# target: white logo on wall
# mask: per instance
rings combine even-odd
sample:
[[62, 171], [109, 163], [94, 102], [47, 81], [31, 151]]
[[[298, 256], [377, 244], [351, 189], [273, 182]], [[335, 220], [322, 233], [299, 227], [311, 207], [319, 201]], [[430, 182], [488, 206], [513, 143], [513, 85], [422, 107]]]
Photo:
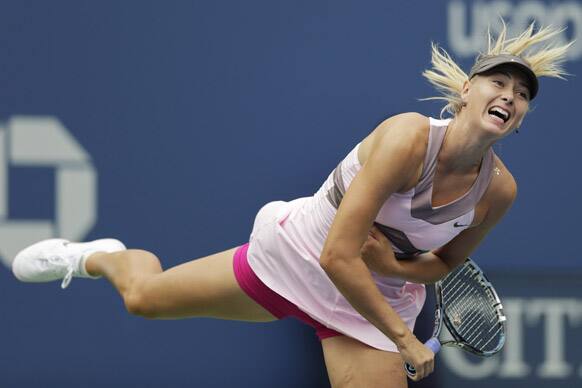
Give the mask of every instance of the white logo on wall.
[[493, 32], [499, 31], [501, 25], [500, 16], [508, 23], [508, 27], [511, 37], [522, 31], [534, 20], [537, 26], [544, 25], [553, 25], [557, 27], [569, 27], [556, 38], [556, 43], [562, 44], [573, 39], [577, 41], [568, 52], [568, 60], [575, 60], [582, 57], [582, 4], [574, 1], [544, 3], [540, 1], [521, 1], [514, 4], [509, 1], [500, 0], [487, 2], [465, 2], [456, 0], [448, 3], [448, 29], [447, 34], [451, 49], [456, 55], [472, 57], [486, 48], [486, 34], [487, 28], [490, 24]]
[[[80, 144], [76, 141], [57, 118], [44, 116], [39, 117], [17, 116], [10, 119], [5, 126], [0, 127], [0, 259], [8, 266], [16, 253], [25, 246], [39, 240], [60, 236], [73, 240], [82, 240], [96, 222], [96, 173], [90, 157]], [[27, 167], [51, 167], [55, 169], [55, 220], [23, 220], [9, 219], [8, 176], [10, 166]], [[42, 201], [42, 197], [35, 200]]]

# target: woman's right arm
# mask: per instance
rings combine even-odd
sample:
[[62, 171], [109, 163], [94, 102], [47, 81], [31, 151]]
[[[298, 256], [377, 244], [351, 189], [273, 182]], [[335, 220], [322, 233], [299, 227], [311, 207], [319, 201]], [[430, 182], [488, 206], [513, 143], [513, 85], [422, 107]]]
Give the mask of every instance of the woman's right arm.
[[381, 207], [391, 194], [413, 186], [419, 178], [426, 149], [428, 133], [428, 119], [418, 114], [408, 113], [393, 118], [382, 124], [387, 128], [380, 128], [365, 162], [349, 187], [340, 205], [329, 232], [320, 260], [322, 267], [335, 285], [357, 311], [393, 341], [398, 347], [404, 360], [415, 366], [417, 370], [417, 380], [432, 372], [434, 355], [417, 340], [402, 320], [385, 300], [376, 285], [368, 268], [360, 256], [361, 249], [366, 240], [371, 227]]

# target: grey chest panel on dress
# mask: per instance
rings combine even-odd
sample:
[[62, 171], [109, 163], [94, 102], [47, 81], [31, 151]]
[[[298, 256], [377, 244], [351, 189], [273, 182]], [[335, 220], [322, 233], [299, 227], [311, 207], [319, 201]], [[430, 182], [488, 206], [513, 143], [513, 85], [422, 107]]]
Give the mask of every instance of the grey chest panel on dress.
[[433, 183], [437, 167], [438, 155], [442, 145], [446, 131], [446, 127], [435, 127], [431, 129], [429, 137], [429, 143], [424, 163], [422, 175], [415, 189], [411, 205], [411, 216], [417, 219], [421, 219], [432, 224], [440, 224], [450, 221], [463, 215], [474, 209], [477, 204], [487, 189], [491, 180], [494, 166], [494, 154], [491, 148], [488, 149], [482, 160], [480, 169], [477, 177], [470, 189], [461, 197], [445, 205], [433, 209], [432, 205]]
[[[433, 182], [437, 167], [438, 155], [443, 143], [447, 126], [430, 126], [429, 140], [421, 177], [414, 189], [414, 194], [411, 201], [411, 218], [419, 219], [434, 225], [441, 224], [455, 219], [474, 209], [486, 190], [491, 180], [494, 166], [494, 152], [489, 148], [482, 160], [480, 170], [475, 181], [469, 190], [461, 197], [445, 205], [433, 209], [432, 204]], [[376, 222], [375, 224], [398, 250], [403, 253], [396, 253], [397, 258], [409, 257], [424, 252], [414, 246], [403, 231]], [[334, 185], [327, 191], [327, 198], [334, 208], [338, 209], [346, 190], [342, 176], [342, 162], [334, 170], [333, 177]]]

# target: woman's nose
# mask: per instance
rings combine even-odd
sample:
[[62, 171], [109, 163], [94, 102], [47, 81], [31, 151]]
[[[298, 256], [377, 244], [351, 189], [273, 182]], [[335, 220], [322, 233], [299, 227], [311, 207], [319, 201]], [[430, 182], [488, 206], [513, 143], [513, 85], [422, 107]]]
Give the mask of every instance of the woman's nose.
[[506, 102], [511, 105], [513, 102], [513, 96], [505, 95], [507, 96], [503, 96], [502, 99], [505, 103]]

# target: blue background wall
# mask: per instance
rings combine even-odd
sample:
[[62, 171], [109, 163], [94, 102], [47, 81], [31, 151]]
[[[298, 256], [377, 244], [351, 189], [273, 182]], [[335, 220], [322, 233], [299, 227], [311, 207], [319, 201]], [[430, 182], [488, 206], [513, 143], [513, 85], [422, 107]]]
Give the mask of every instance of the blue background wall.
[[[10, 120], [16, 116], [57, 118], [89, 156], [97, 174], [96, 219], [85, 239], [114, 235], [130, 246], [151, 250], [162, 258], [165, 268], [246, 242], [256, 211], [267, 201], [310, 195], [316, 190], [340, 159], [381, 121], [398, 112], [416, 111], [437, 117], [442, 104], [417, 100], [436, 94], [419, 74], [430, 65], [430, 41], [440, 42], [468, 72], [476, 51], [467, 45], [474, 35], [481, 42], [480, 25], [500, 14], [518, 26], [535, 16], [540, 20], [569, 26], [563, 38], [582, 38], [582, 2], [520, 2], [424, 1], [296, 1], [292, 2], [180, 1], [4, 1], [0, 3], [0, 117], [3, 131], [10, 132]], [[323, 386], [327, 385], [319, 344], [310, 330], [295, 323], [251, 324], [210, 320], [148, 321], [126, 315], [119, 297], [106, 282], [74, 281], [65, 293], [55, 283], [35, 285], [17, 283], [7, 268], [0, 267], [0, 386], [19, 387], [53, 386], [216, 386]], [[562, 273], [582, 274], [578, 250], [577, 220], [582, 210], [576, 194], [580, 189], [578, 152], [582, 138], [578, 117], [582, 51], [575, 46], [565, 68], [574, 75], [566, 81], [545, 80], [519, 135], [512, 135], [495, 148], [518, 180], [519, 197], [511, 211], [474, 256], [513, 297], [551, 295], [535, 287], [512, 287], [510, 280], [524, 267], [566, 287], [566, 295], [581, 297], [580, 288], [567, 286], [577, 277], [562, 278]], [[58, 232], [55, 173], [54, 168], [10, 165], [6, 158], [7, 178], [3, 189], [7, 205], [2, 224], [23, 220], [54, 220]], [[557, 381], [580, 382], [578, 371], [561, 378], [545, 379], [534, 373], [496, 381], [497, 386], [521, 381], [551, 386]], [[432, 382], [466, 380], [443, 366]], [[569, 349], [568, 360], [578, 369], [582, 352]], [[580, 324], [573, 318], [562, 323], [570, 328]], [[0, 231], [0, 246], [10, 239]]]

